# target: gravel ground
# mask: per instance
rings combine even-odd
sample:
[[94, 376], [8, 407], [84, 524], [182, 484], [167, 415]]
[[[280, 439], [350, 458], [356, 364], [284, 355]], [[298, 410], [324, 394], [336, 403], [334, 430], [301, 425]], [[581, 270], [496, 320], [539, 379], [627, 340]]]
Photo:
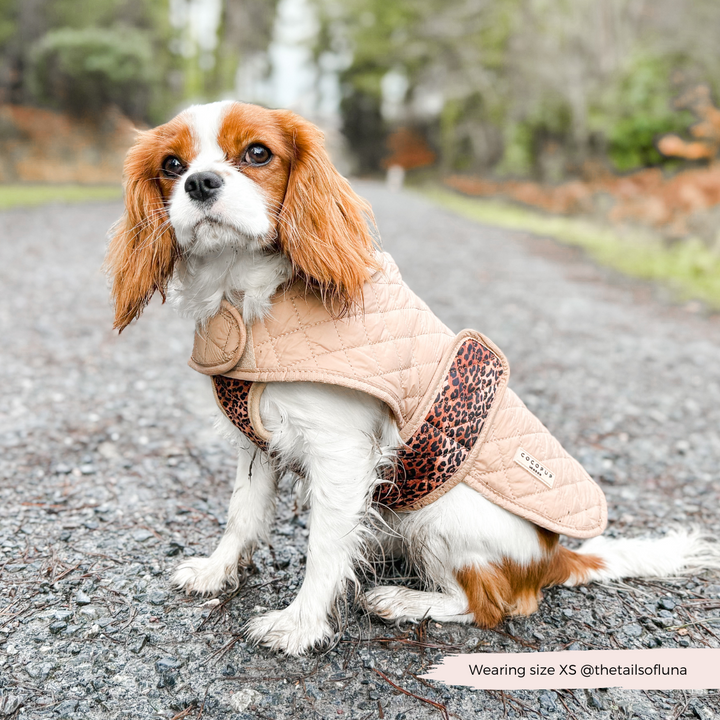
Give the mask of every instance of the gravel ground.
[[[107, 229], [121, 212], [118, 203], [11, 211], [0, 214], [0, 276], [2, 285], [0, 379], [0, 718], [78, 718], [441, 718], [440, 706], [461, 719], [502, 717], [713, 718], [720, 708], [718, 692], [592, 690], [487, 692], [423, 682], [414, 677], [449, 652], [670, 647], [720, 647], [720, 577], [708, 574], [660, 583], [636, 580], [610, 586], [549, 589], [538, 613], [487, 631], [452, 624], [388, 627], [350, 606], [336, 647], [320, 655], [288, 660], [247, 645], [239, 633], [244, 620], [263, 609], [283, 607], [294, 596], [303, 574], [306, 514], [296, 509], [288, 486], [280, 504], [270, 546], [255, 553], [256, 570], [238, 592], [210, 603], [181, 595], [169, 586], [171, 570], [183, 557], [211, 553], [221, 533], [233, 475], [233, 452], [213, 434], [207, 381], [187, 367], [193, 328], [157, 302], [120, 337], [113, 336], [107, 288], [100, 270]], [[705, 317], [701, 307], [674, 307], [660, 291], [595, 267], [579, 253], [540, 238], [484, 227], [451, 215], [410, 194], [390, 194], [376, 184], [359, 184], [359, 190], [373, 202], [385, 247], [393, 253], [408, 282], [452, 328], [477, 327], [494, 340], [511, 360], [512, 386], [604, 487], [610, 510], [609, 534], [629, 536], [663, 532], [674, 523], [699, 523], [720, 535], [718, 511], [720, 439], [720, 317]], [[387, 679], [416, 696], [398, 693]]]

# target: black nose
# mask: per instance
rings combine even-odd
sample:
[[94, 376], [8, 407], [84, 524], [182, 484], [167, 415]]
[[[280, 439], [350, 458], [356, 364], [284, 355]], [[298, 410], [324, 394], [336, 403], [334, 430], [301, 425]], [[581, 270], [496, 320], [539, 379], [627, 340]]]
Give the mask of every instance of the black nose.
[[212, 172], [199, 172], [191, 175], [187, 178], [184, 185], [184, 189], [192, 199], [200, 201], [206, 201], [216, 196], [223, 183], [223, 179], [218, 175]]

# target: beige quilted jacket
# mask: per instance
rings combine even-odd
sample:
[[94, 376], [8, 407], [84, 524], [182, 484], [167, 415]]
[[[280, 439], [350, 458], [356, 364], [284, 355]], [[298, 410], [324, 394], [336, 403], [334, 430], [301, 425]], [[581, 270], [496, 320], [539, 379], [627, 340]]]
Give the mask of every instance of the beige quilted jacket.
[[364, 306], [336, 319], [325, 307], [317, 295], [300, 281], [275, 296], [269, 318], [246, 328], [238, 309], [224, 301], [220, 312], [196, 333], [190, 367], [213, 377], [217, 402], [229, 418], [254, 442], [264, 448], [271, 438], [261, 423], [258, 409], [260, 396], [266, 382], [312, 381], [335, 384], [367, 392], [385, 402], [395, 416], [405, 445], [399, 451], [396, 471], [379, 489], [374, 499], [398, 511], [415, 510], [433, 501], [462, 481], [496, 504], [549, 530], [584, 539], [602, 533], [608, 519], [602, 490], [507, 386], [509, 371], [506, 359], [493, 343], [478, 332], [467, 330], [455, 336], [404, 283], [390, 255], [383, 253], [382, 267], [364, 287]]

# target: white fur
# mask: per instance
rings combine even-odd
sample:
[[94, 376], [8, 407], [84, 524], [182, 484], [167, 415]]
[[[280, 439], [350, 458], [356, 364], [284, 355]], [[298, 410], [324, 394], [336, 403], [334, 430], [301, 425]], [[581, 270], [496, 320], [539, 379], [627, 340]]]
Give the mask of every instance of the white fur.
[[422, 592], [394, 586], [379, 586], [366, 593], [365, 603], [369, 610], [387, 620], [418, 620], [428, 615], [439, 621], [472, 622], [473, 616], [467, 611], [467, 600], [455, 577], [455, 572], [468, 567], [485, 567], [509, 559], [524, 565], [540, 558], [541, 552], [535, 527], [532, 523], [497, 506], [466, 485], [460, 483], [430, 505], [413, 512], [384, 514], [390, 533], [384, 538], [387, 551], [393, 555], [404, 555], [421, 574], [434, 592]]
[[[250, 639], [295, 656], [330, 640], [335, 629], [331, 619], [348, 583], [356, 583], [355, 568], [371, 551], [405, 554], [430, 585], [427, 592], [392, 586], [376, 587], [365, 594], [365, 606], [387, 620], [419, 619], [427, 615], [441, 621], [472, 622], [466, 597], [455, 579], [455, 571], [469, 566], [482, 567], [507, 559], [526, 565], [541, 556], [535, 525], [498, 507], [461, 483], [429, 506], [411, 513], [384, 512], [382, 520], [370, 504], [381, 470], [402, 443], [394, 420], [384, 403], [368, 395], [340, 387], [310, 383], [270, 383], [261, 397], [260, 417], [272, 436], [269, 455], [254, 448], [227, 419], [219, 427], [239, 448], [238, 469], [225, 532], [216, 551], [207, 559], [195, 558], [181, 563], [172, 579], [177, 586], [204, 596], [238, 584], [238, 563], [249, 563], [255, 545], [266, 537], [274, 509], [278, 474], [288, 469], [302, 469], [304, 499], [311, 505], [306, 576], [296, 597], [288, 607], [251, 618], [245, 628]], [[179, 181], [170, 203], [170, 217], [184, 253], [171, 284], [171, 297], [178, 310], [201, 324], [215, 314], [223, 298], [239, 306], [248, 325], [270, 312], [269, 299], [290, 276], [290, 263], [285, 257], [268, 249], [269, 211], [260, 187], [226, 163], [215, 135], [227, 105], [216, 104], [187, 110], [188, 120], [193, 124], [198, 152], [188, 171], [213, 170], [226, 180], [220, 197], [209, 209], [191, 201]], [[605, 557], [607, 569], [593, 574], [592, 579], [602, 580], [630, 575], [669, 575], [688, 567], [719, 567], [719, 549], [696, 534], [680, 533], [660, 540], [618, 541], [599, 538], [585, 544], [580, 551]]]
[[[178, 303], [182, 312], [205, 320], [216, 312], [223, 294], [232, 289], [233, 277], [269, 243], [272, 228], [267, 201], [261, 187], [243, 174], [231, 164], [218, 143], [217, 134], [223, 117], [231, 105], [228, 101], [201, 106], [192, 106], [183, 114], [190, 126], [195, 143], [195, 155], [184, 174], [175, 185], [169, 205], [169, 217], [185, 261], [177, 279], [189, 286], [177, 296], [184, 297]], [[185, 190], [185, 179], [197, 172], [216, 172], [224, 181], [216, 200], [211, 204], [195, 202]], [[286, 267], [288, 262], [274, 255], [267, 255], [276, 274], [281, 266]], [[261, 270], [262, 291], [272, 287], [275, 278], [264, 276]], [[256, 281], [255, 292], [260, 287]]]
[[[291, 264], [285, 256], [267, 250], [271, 232], [270, 212], [261, 188], [231, 165], [225, 157], [217, 138], [222, 119], [232, 103], [219, 102], [190, 108], [184, 114], [192, 129], [196, 154], [182, 178], [177, 182], [170, 201], [169, 214], [179, 245], [184, 251], [169, 288], [171, 302], [181, 315], [193, 318], [197, 323], [203, 323], [217, 313], [223, 298], [241, 305], [242, 316], [251, 324], [269, 310], [271, 295], [291, 276]], [[224, 179], [218, 199], [210, 205], [193, 201], [184, 190], [184, 179], [195, 172], [213, 171]]]
[[[660, 538], [615, 539], [599, 536], [586, 541], [577, 552], [600, 556], [605, 562], [605, 568], [591, 571], [588, 581], [603, 581], [634, 577], [667, 577], [712, 569], [720, 569], [720, 546], [709, 537], [696, 528], [690, 530], [675, 528]], [[565, 585], [577, 585], [577, 578], [570, 578]]]
[[259, 541], [266, 540], [275, 507], [277, 476], [266, 455], [253, 447], [243, 435], [235, 431], [234, 439], [240, 448], [235, 484], [228, 512], [228, 519], [225, 532], [218, 546], [209, 558], [193, 558], [182, 563], [177, 569], [173, 577], [173, 583], [187, 591], [203, 595], [214, 595], [226, 588], [236, 589], [239, 583], [238, 564], [250, 565], [253, 551]]

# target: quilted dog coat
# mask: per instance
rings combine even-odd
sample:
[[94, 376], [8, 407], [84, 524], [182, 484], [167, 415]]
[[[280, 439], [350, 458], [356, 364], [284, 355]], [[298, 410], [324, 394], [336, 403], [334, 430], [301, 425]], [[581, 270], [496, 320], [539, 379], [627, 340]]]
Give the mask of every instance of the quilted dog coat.
[[237, 308], [224, 300], [218, 314], [197, 330], [190, 366], [201, 373], [212, 376], [217, 402], [229, 419], [255, 444], [266, 450], [271, 437], [260, 420], [259, 400], [266, 383], [308, 381], [334, 384], [366, 392], [386, 402], [397, 422], [404, 445], [398, 451], [396, 471], [378, 487], [374, 500], [398, 511], [415, 510], [435, 500], [462, 481], [494, 503], [549, 530], [579, 538], [593, 537], [604, 530], [607, 520], [605, 500], [600, 488], [508, 387], [509, 367], [501, 351], [478, 331], [466, 330], [457, 335], [446, 327], [405, 284], [392, 258], [386, 252], [380, 255], [381, 267], [364, 287], [364, 303], [340, 318], [334, 317], [314, 291], [299, 281], [275, 295], [269, 316], [247, 328]]

